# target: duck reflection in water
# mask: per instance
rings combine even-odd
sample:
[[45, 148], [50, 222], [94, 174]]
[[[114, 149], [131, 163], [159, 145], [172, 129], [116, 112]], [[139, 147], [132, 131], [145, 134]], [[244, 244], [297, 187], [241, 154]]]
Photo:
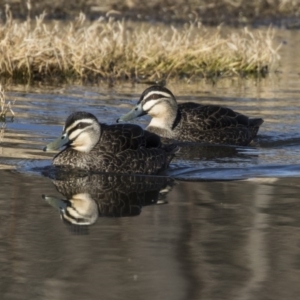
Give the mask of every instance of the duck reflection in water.
[[62, 219], [65, 223], [80, 226], [92, 225], [96, 222], [98, 217], [119, 217], [136, 216], [140, 214], [143, 206], [167, 203], [164, 199], [166, 194], [171, 190], [174, 180], [168, 177], [158, 176], [116, 175], [118, 174], [92, 174], [82, 177], [72, 177], [56, 179], [53, 182], [59, 193], [63, 194], [66, 199], [43, 195], [43, 199], [47, 201], [52, 206], [59, 209]]

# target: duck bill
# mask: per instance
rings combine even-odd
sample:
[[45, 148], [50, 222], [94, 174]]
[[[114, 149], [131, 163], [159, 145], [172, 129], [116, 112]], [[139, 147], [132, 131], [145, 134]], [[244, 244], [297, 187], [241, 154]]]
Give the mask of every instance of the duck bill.
[[145, 115], [146, 113], [143, 109], [141, 104], [138, 104], [130, 111], [126, 114], [125, 114], [118, 119], [117, 120], [117, 124], [118, 122], [129, 121], [138, 117]]
[[42, 198], [53, 207], [59, 210], [64, 209], [68, 206], [67, 205], [65, 201], [57, 197], [42, 195]]
[[45, 146], [47, 147], [44, 147], [43, 151], [54, 151], [60, 149], [62, 147], [67, 145], [70, 141], [67, 135], [68, 134], [63, 134], [62, 136], [50, 143]]

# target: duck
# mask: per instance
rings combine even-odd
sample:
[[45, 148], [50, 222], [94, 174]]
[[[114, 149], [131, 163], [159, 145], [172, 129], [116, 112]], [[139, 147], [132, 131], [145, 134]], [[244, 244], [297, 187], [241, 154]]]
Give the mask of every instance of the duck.
[[146, 130], [156, 134], [163, 138], [184, 142], [198, 142], [212, 144], [218, 144], [242, 146], [248, 145], [257, 135], [259, 128], [264, 121], [262, 118], [250, 118], [229, 108], [216, 105], [204, 105], [191, 102], [182, 103], [178, 104], [175, 97], [171, 91], [165, 87], [161, 86], [151, 86], [143, 92], [136, 106], [130, 111], [117, 119], [117, 123], [124, 121], [128, 121], [147, 114], [152, 118]]
[[153, 175], [165, 171], [168, 167], [178, 147], [172, 144], [168, 145], [162, 145], [160, 137], [155, 134], [148, 131], [144, 130], [139, 126], [134, 124], [118, 124], [108, 125], [100, 122], [92, 113], [78, 111], [73, 113], [67, 118], [60, 137], [46, 146], [43, 151], [53, 151], [63, 149], [53, 159], [52, 164], [56, 167], [60, 167], [70, 169], [78, 169], [86, 171], [90, 171], [110, 173], [135, 174]]

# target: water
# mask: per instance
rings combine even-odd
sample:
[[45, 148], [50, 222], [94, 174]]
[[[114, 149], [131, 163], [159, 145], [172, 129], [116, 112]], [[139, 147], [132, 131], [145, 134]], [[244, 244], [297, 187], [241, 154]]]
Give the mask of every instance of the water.
[[[105, 83], [89, 86], [64, 85], [58, 86], [31, 86], [13, 85], [8, 92], [8, 98], [16, 101], [13, 107], [16, 115], [14, 122], [7, 122], [0, 148], [0, 231], [1, 299], [216, 299], [297, 299], [300, 291], [299, 237], [300, 137], [300, 95], [299, 84], [300, 62], [298, 58], [299, 31], [281, 31], [277, 32], [277, 42], [285, 41], [281, 52], [282, 60], [279, 72], [258, 80], [226, 79], [213, 84], [204, 80], [196, 83], [175, 83], [167, 85], [181, 101], [221, 104], [254, 117], [262, 117], [265, 121], [255, 142], [247, 147], [225, 147], [198, 145], [183, 148], [172, 164], [168, 174], [173, 180], [166, 177], [137, 177], [115, 176], [107, 180], [107, 176], [52, 179], [42, 174], [41, 170], [50, 165], [52, 154], [44, 153], [41, 148], [60, 133], [65, 119], [73, 111], [86, 110], [98, 116], [100, 121], [110, 123], [130, 108], [147, 86], [122, 83], [110, 88]], [[145, 117], [135, 121], [145, 127], [149, 120]]]

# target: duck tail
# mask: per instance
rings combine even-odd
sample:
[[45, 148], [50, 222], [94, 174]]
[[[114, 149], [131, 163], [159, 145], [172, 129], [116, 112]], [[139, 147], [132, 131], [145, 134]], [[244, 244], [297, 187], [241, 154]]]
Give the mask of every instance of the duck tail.
[[255, 119], [250, 119], [249, 122], [250, 126], [253, 127], [258, 127], [262, 125], [264, 121], [262, 118], [253, 118]]
[[255, 138], [259, 130], [259, 127], [263, 124], [264, 120], [261, 118], [254, 118], [256, 119], [251, 119], [249, 120], [251, 133], [252, 134], [252, 138], [251, 139]]
[[174, 144], [166, 144], [168, 145], [163, 145], [162, 147], [167, 153], [171, 155], [174, 154], [180, 150], [178, 149], [180, 149], [178, 145]]
[[180, 150], [180, 147], [178, 145], [172, 144], [167, 144], [169, 145], [164, 145], [163, 148], [166, 152], [167, 156], [166, 167], [168, 167], [171, 161], [174, 157], [176, 153]]

